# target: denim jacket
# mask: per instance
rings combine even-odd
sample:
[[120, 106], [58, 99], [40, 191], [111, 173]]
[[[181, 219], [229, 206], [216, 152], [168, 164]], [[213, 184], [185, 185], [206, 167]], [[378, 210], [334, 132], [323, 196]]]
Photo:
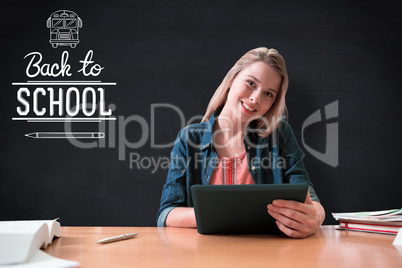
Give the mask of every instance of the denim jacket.
[[[193, 207], [191, 192], [191, 186], [197, 184], [203, 184], [208, 185], [215, 167], [218, 162], [218, 155], [214, 147], [212, 136], [216, 113], [206, 122], [191, 125], [186, 127], [179, 132], [170, 156], [170, 164], [167, 179], [162, 191], [161, 204], [157, 216], [157, 225], [164, 228], [167, 216], [170, 211], [177, 207]], [[255, 184], [310, 183], [309, 191], [312, 200], [319, 202], [303, 163], [304, 154], [300, 148], [289, 124], [285, 121], [281, 121], [279, 127], [266, 138], [261, 138], [257, 133], [250, 128], [246, 132], [244, 142], [246, 150], [248, 167], [251, 175]]]

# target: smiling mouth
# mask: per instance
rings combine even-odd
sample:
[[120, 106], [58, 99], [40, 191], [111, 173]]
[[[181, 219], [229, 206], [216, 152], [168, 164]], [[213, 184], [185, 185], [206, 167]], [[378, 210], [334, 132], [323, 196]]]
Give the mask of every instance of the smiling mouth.
[[252, 107], [249, 107], [246, 103], [242, 102], [243, 107], [247, 109], [247, 110], [251, 112], [255, 112], [257, 110], [250, 108]]

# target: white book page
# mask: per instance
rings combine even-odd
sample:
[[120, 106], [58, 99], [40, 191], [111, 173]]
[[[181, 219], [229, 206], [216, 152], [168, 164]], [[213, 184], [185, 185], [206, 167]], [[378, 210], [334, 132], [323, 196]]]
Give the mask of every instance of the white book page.
[[46, 248], [51, 243], [54, 236], [60, 237], [61, 235], [60, 223], [55, 220], [30, 220], [26, 221], [0, 221], [0, 265], [21, 263], [25, 262], [31, 258], [39, 248]]
[[12, 265], [0, 266], [0, 268], [63, 268], [78, 267], [80, 266], [79, 262], [71, 261], [58, 258], [52, 256], [46, 253], [41, 250], [37, 250], [37, 251], [29, 261], [21, 264]]

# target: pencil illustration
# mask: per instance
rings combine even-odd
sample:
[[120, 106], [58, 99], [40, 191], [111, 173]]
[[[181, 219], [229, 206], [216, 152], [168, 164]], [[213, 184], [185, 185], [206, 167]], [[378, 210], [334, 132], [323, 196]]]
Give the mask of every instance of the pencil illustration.
[[105, 134], [102, 132], [32, 132], [34, 133], [25, 134], [26, 137], [40, 139], [66, 139], [70, 138], [79, 139], [101, 139], [105, 137]]

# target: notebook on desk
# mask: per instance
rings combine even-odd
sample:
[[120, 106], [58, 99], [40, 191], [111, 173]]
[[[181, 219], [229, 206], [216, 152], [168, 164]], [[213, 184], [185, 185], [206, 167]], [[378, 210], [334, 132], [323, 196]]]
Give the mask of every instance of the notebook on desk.
[[300, 202], [304, 202], [307, 194], [308, 184], [261, 184], [257, 185], [193, 185], [191, 189], [197, 225], [197, 229], [200, 234], [255, 234], [276, 233], [280, 232], [274, 220], [267, 212], [267, 205], [276, 199], [295, 200]]

